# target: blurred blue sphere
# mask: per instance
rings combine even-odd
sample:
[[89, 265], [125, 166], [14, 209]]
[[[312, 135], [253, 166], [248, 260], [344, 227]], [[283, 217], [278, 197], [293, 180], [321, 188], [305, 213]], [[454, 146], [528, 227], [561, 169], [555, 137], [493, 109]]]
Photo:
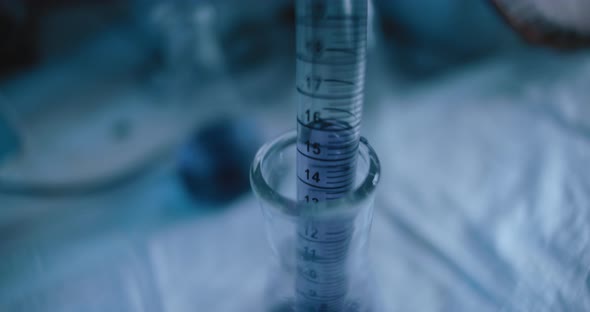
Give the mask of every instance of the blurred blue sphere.
[[195, 198], [205, 201], [219, 203], [226, 203], [236, 198], [249, 190], [249, 169], [256, 152], [263, 142], [257, 131], [257, 125], [252, 121], [241, 119], [225, 119], [214, 122], [195, 132], [180, 150], [178, 156], [178, 166], [179, 174], [186, 188]]

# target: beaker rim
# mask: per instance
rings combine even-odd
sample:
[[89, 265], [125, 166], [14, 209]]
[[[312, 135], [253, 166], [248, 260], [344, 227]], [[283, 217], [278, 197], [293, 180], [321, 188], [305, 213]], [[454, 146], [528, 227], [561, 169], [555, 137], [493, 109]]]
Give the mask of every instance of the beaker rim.
[[288, 197], [280, 193], [269, 185], [264, 176], [262, 170], [262, 163], [272, 155], [286, 149], [290, 146], [296, 144], [297, 136], [296, 130], [290, 130], [263, 145], [258, 151], [251, 166], [250, 175], [251, 186], [254, 192], [259, 199], [269, 202], [271, 206], [277, 209], [281, 212], [294, 217], [304, 216], [329, 216], [334, 214], [353, 213], [363, 205], [357, 205], [365, 201], [373, 200], [373, 195], [380, 179], [380, 162], [376, 153], [366, 138], [360, 137], [359, 154], [361, 149], [365, 149], [368, 157], [366, 160], [369, 166], [366, 175], [358, 186], [341, 198], [310, 204], [303, 201]]

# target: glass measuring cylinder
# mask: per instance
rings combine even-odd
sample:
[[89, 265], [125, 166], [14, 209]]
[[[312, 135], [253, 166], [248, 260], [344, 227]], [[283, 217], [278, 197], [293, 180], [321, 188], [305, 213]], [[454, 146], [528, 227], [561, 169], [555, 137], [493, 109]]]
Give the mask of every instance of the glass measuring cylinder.
[[[319, 208], [324, 203], [347, 195], [354, 187], [363, 100], [367, 38], [367, 0], [296, 0], [296, 38], [298, 111], [297, 122], [298, 137], [297, 142], [297, 199]], [[298, 309], [304, 311], [344, 311], [349, 282], [345, 266], [355, 226], [354, 220], [340, 216], [329, 219], [312, 218], [299, 220], [297, 250], [303, 257], [298, 258], [296, 283], [297, 303]], [[322, 278], [313, 279], [307, 271], [312, 262], [313, 272]], [[317, 258], [322, 260], [311, 262], [309, 258]]]
[[[259, 150], [251, 169], [250, 178], [252, 188], [259, 200], [262, 207], [268, 237], [276, 260], [267, 292], [267, 311], [335, 311], [334, 307], [329, 305], [321, 298], [316, 298], [312, 292], [308, 293], [309, 300], [301, 301], [297, 285], [300, 278], [306, 278], [310, 285], [321, 285], [330, 274], [325, 269], [330, 256], [326, 257], [325, 252], [339, 252], [325, 248], [317, 248], [313, 243], [329, 237], [342, 235], [329, 226], [315, 227], [315, 223], [327, 225], [344, 223], [352, 225], [346, 231], [347, 242], [343, 257], [345, 261], [338, 263], [338, 271], [347, 277], [345, 297], [339, 298], [340, 305], [337, 311], [374, 311], [374, 291], [370, 265], [368, 261], [368, 240], [373, 212], [374, 197], [380, 174], [380, 165], [377, 155], [364, 138], [360, 139], [355, 170], [355, 179], [351, 191], [337, 199], [310, 204], [304, 200], [297, 200], [296, 159], [296, 131], [291, 131], [268, 143]], [[330, 284], [324, 284], [324, 293], [329, 293]], [[302, 240], [312, 241], [308, 246], [301, 246]], [[334, 286], [338, 290], [343, 286], [339, 284]], [[340, 242], [333, 246], [342, 246]]]

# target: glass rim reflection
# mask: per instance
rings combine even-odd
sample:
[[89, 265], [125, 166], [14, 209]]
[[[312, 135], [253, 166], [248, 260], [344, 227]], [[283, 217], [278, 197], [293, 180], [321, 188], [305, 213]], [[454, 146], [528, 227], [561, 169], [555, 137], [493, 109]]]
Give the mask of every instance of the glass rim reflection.
[[296, 144], [297, 135], [295, 130], [291, 130], [281, 135], [262, 146], [258, 151], [254, 159], [250, 172], [250, 178], [251, 186], [255, 194], [261, 199], [271, 204], [274, 209], [278, 209], [281, 213], [296, 217], [308, 216], [319, 217], [328, 217], [350, 213], [354, 214], [359, 208], [357, 204], [367, 200], [372, 200], [372, 196], [378, 184], [380, 177], [380, 163], [377, 154], [364, 137], [361, 136], [359, 150], [359, 160], [368, 163], [368, 169], [360, 184], [345, 196], [337, 199], [312, 204], [302, 201], [298, 201], [293, 198], [289, 198], [270, 186], [263, 173], [262, 165], [272, 156], [285, 150], [289, 147]]

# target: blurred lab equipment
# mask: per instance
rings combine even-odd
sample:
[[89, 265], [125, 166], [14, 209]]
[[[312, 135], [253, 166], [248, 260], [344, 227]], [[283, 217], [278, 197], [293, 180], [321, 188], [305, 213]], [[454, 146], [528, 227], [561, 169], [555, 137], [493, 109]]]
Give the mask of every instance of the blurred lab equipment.
[[164, 67], [180, 76], [186, 75], [195, 82], [201, 80], [210, 79], [212, 75], [225, 71], [238, 72], [249, 68], [274, 57], [283, 44], [289, 42], [289, 38], [284, 36], [284, 28], [292, 28], [291, 21], [288, 16], [289, 2], [284, 0], [265, 3], [224, 0], [219, 1], [205, 0], [174, 0], [170, 1], [154, 0], [136, 0], [136, 13], [138, 21], [152, 35], [151, 39], [162, 59]]
[[211, 0], [175, 0], [171, 1], [149, 0], [136, 0], [135, 9], [137, 21], [155, 53], [155, 62], [161, 66], [155, 73], [155, 80], [169, 97], [187, 97], [190, 90], [206, 81], [219, 76], [223, 72], [222, 53], [219, 46], [217, 32], [218, 16]]
[[[355, 168], [356, 178], [351, 192], [337, 199], [308, 202], [298, 200], [296, 179], [297, 139], [295, 131], [291, 131], [264, 145], [257, 154], [250, 174], [251, 184], [263, 210], [267, 235], [275, 257], [275, 261], [266, 288], [266, 311], [286, 312], [297, 311], [341, 311], [352, 312], [378, 311], [373, 272], [368, 257], [368, 242], [373, 212], [374, 194], [380, 178], [380, 166], [378, 157], [366, 140], [362, 139], [358, 151], [358, 164]], [[345, 295], [340, 293], [342, 284], [334, 283], [332, 275], [334, 271], [346, 279]], [[307, 283], [301, 283], [300, 279], [305, 279]], [[342, 240], [347, 243], [343, 248]], [[302, 285], [308, 288], [302, 290]]]
[[256, 152], [262, 141], [259, 127], [251, 120], [243, 118], [225, 118], [211, 123], [197, 130], [181, 148], [178, 155], [178, 170], [185, 187], [192, 195], [201, 200], [222, 204], [226, 203], [241, 195], [249, 189], [248, 177], [249, 167]]
[[276, 94], [290, 91], [288, 82], [293, 80], [292, 75], [285, 75], [285, 69], [293, 70], [292, 60], [294, 40], [293, 5], [288, 1], [255, 2], [226, 0], [215, 1], [209, 0], [135, 0], [135, 20], [153, 53], [153, 66], [149, 81], [153, 83], [156, 95], [164, 97], [165, 101], [173, 101], [193, 105], [201, 105], [194, 101], [194, 95], [209, 84], [222, 82], [232, 90], [227, 93], [234, 97], [234, 102], [250, 106], [262, 106], [277, 105]]
[[526, 40], [531, 43], [551, 46], [564, 49], [569, 48], [573, 48], [590, 47], [590, 20], [587, 15], [590, 14], [590, 2], [583, 0], [566, 0], [558, 1], [536, 0], [490, 0], [505, 20]]
[[412, 1], [374, 0], [383, 39], [386, 45], [394, 67], [405, 75], [413, 78], [428, 77], [440, 73], [464, 63], [476, 60], [515, 45], [517, 41], [511, 31], [495, 13], [489, 4], [484, 1], [460, 0], [430, 0]]

